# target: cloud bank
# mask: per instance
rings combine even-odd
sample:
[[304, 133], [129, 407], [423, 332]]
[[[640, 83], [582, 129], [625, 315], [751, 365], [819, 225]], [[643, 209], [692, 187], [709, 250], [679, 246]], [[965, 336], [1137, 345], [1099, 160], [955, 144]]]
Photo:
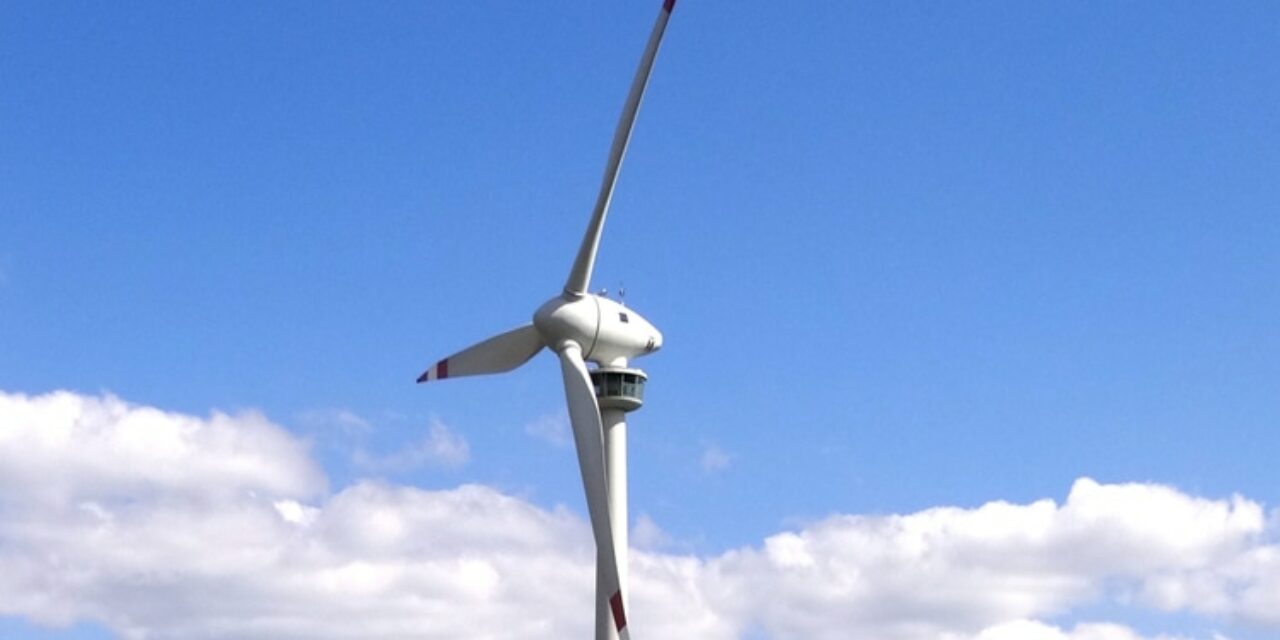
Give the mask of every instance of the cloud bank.
[[[0, 393], [0, 613], [54, 626], [92, 620], [129, 639], [545, 638], [590, 637], [595, 553], [587, 522], [566, 508], [546, 509], [481, 485], [434, 491], [366, 481], [332, 492], [302, 441], [255, 413], [194, 417], [129, 404], [117, 398], [60, 392], [37, 396]], [[1277, 527], [1258, 503], [1243, 498], [1205, 499], [1153, 484], [1106, 485], [1081, 478], [1061, 503], [1046, 499], [1029, 504], [994, 502], [972, 509], [941, 507], [899, 516], [837, 515], [713, 557], [633, 550], [631, 567], [633, 624], [646, 638], [723, 638], [935, 640], [1173, 640], [1105, 622], [1065, 625], [1057, 621], [1079, 609], [1100, 603], [1280, 628], [1280, 548], [1270, 542]], [[451, 442], [439, 433], [427, 442]]]

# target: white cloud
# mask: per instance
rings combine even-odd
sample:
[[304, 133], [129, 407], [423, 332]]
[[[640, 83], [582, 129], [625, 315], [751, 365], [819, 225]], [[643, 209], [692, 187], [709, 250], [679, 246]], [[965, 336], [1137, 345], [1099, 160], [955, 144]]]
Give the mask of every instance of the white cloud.
[[414, 449], [414, 455], [425, 462], [439, 464], [450, 467], [461, 466], [470, 460], [470, 450], [467, 441], [444, 424], [434, 420], [426, 436]]
[[340, 408], [325, 408], [309, 410], [298, 414], [297, 419], [299, 424], [309, 430], [321, 432], [327, 432], [331, 431], [343, 436], [353, 436], [364, 435], [372, 430], [372, 424], [363, 417], [348, 409]]
[[[1185, 640], [1180, 636], [1160, 635], [1152, 637], [1143, 636], [1129, 628], [1114, 624], [1095, 624], [1083, 623], [1068, 631], [1061, 628], [1036, 621], [1026, 620], [1014, 620], [990, 627], [972, 637], [972, 640]], [[1228, 640], [1222, 636], [1216, 635], [1213, 640]]]
[[437, 419], [433, 419], [424, 437], [417, 442], [408, 445], [393, 453], [386, 455], [376, 455], [358, 448], [353, 455], [356, 464], [366, 470], [376, 472], [402, 472], [424, 467], [457, 468], [465, 465], [470, 459], [470, 448], [465, 438]]
[[638, 549], [647, 550], [657, 550], [669, 547], [673, 542], [672, 537], [666, 532], [646, 513], [641, 512], [637, 517], [629, 535], [630, 545]]
[[[1246, 608], [1225, 574], [1246, 555], [1256, 553], [1265, 523], [1260, 505], [1238, 498], [1220, 502], [1195, 498], [1158, 485], [1102, 485], [1084, 478], [1075, 483], [1064, 505], [1046, 499], [1025, 506], [994, 502], [975, 509], [937, 508], [901, 516], [837, 516], [767, 539], [762, 549], [742, 549], [718, 558], [720, 572], [774, 587], [758, 600], [745, 596], [738, 601], [778, 637], [834, 638], [847, 637], [911, 638], [934, 637], [957, 630], [979, 630], [1001, 621], [1050, 617], [1101, 598], [1122, 598], [1128, 590], [1142, 593], [1152, 582], [1168, 580], [1177, 585], [1200, 582], [1205, 572], [1219, 580], [1212, 595], [1228, 602], [1211, 612], [1254, 617], [1268, 608]], [[1166, 608], [1200, 610], [1187, 601]], [[1246, 585], [1260, 578], [1254, 575], [1240, 577]]]
[[29, 502], [44, 506], [73, 500], [134, 501], [164, 497], [229, 496], [248, 491], [277, 496], [315, 497], [325, 492], [325, 478], [304, 445], [254, 411], [232, 416], [217, 412], [204, 419], [128, 404], [113, 396], [91, 397], [62, 392], [32, 397], [0, 393], [0, 498], [8, 502]]
[[718, 446], [713, 444], [709, 444], [704, 447], [703, 453], [700, 458], [700, 465], [704, 473], [717, 473], [728, 469], [731, 465], [733, 456]]
[[319, 513], [318, 509], [304, 505], [292, 500], [281, 500], [272, 503], [277, 512], [283, 520], [289, 523], [297, 525], [308, 525], [314, 522]]
[[527, 434], [561, 448], [567, 447], [573, 444], [570, 422], [567, 413], [563, 412], [543, 416], [527, 424], [524, 429]]
[[[50, 625], [95, 620], [128, 639], [564, 638], [590, 636], [594, 549], [584, 518], [562, 508], [548, 510], [480, 485], [435, 492], [367, 480], [327, 495], [323, 476], [296, 438], [254, 413], [197, 418], [127, 404], [113, 397], [88, 397], [63, 392], [33, 397], [0, 393], [0, 613]], [[1063, 502], [991, 503], [972, 509], [941, 507], [899, 516], [837, 515], [710, 558], [633, 549], [631, 556], [632, 622], [643, 637], [816, 639], [861, 637], [888, 640], [1174, 640], [1177, 635], [1148, 635], [1108, 622], [1055, 626], [1056, 617], [1102, 601], [1117, 611], [1138, 607], [1149, 625], [1164, 610], [1280, 628], [1280, 549], [1269, 542], [1276, 532], [1258, 504], [1241, 497], [1212, 501], [1153, 484], [1104, 485], [1082, 478]], [[647, 537], [641, 518], [633, 536]]]

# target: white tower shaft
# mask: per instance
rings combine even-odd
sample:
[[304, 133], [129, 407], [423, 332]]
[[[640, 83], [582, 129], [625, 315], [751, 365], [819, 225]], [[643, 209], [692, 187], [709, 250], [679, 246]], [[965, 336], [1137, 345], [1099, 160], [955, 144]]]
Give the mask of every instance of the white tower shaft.
[[[615, 408], [602, 408], [601, 412], [610, 513], [620, 590], [628, 611], [630, 610], [628, 583], [628, 505], [626, 431], [625, 411]], [[598, 555], [596, 593], [596, 640], [618, 640], [619, 636], [615, 628], [608, 599], [610, 595], [605, 576], [605, 564], [609, 560]]]

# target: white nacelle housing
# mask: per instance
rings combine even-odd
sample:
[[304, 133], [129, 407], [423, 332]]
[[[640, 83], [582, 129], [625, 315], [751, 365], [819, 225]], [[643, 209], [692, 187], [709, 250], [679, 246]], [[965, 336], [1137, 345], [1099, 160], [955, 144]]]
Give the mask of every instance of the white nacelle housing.
[[560, 296], [545, 303], [534, 315], [534, 324], [545, 343], [557, 351], [565, 341], [573, 341], [581, 347], [584, 359], [605, 366], [624, 366], [628, 360], [658, 350], [662, 345], [662, 335], [653, 325], [633, 310], [607, 298], [589, 294], [585, 294], [575, 298]]

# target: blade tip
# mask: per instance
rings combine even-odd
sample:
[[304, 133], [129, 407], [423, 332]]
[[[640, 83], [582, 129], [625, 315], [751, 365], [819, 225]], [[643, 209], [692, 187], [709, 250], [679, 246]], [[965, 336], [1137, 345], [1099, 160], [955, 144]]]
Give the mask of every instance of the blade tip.
[[432, 366], [418, 377], [417, 382], [421, 383], [439, 379], [444, 379], [448, 377], [448, 360], [445, 359]]
[[614, 617], [617, 632], [621, 633], [627, 625], [626, 617], [621, 593], [622, 592], [618, 591], [608, 600]]
[[674, 7], [676, 0], [664, 0], [663, 10], [667, 12], [667, 13], [671, 13]]

